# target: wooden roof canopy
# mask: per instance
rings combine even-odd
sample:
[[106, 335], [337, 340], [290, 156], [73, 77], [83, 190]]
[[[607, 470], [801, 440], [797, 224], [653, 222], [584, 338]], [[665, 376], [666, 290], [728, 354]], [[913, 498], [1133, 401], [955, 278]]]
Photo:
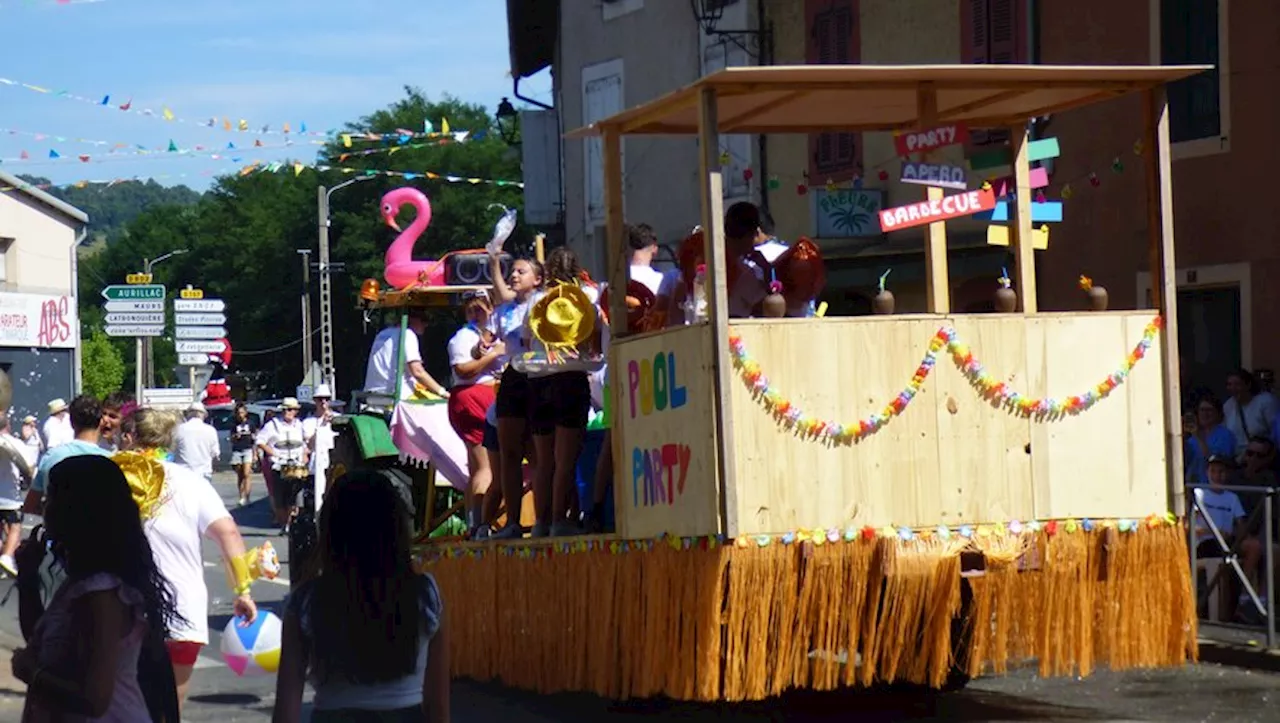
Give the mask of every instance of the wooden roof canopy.
[[[1157, 66], [945, 65], [809, 65], [728, 68], [709, 75], [683, 88], [568, 134], [568, 138], [599, 135], [602, 127], [614, 127], [624, 134], [687, 135], [698, 133], [698, 97], [702, 88], [716, 88], [719, 133], [772, 134], [842, 131], [896, 131], [948, 123], [964, 123], [971, 127], [1009, 127], [1035, 117], [1056, 113], [1152, 88], [1212, 69], [1206, 65]], [[936, 121], [921, 122], [921, 91], [936, 91]]]

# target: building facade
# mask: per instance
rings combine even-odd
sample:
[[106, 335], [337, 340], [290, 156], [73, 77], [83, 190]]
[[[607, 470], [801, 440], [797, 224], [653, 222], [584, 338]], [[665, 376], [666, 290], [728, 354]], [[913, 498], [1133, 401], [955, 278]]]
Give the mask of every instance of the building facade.
[[10, 377], [13, 388], [13, 413], [19, 416], [29, 413], [42, 417], [48, 401], [55, 398], [71, 399], [78, 386], [78, 347], [80, 334], [76, 293], [75, 253], [89, 220], [85, 213], [5, 173], [0, 172], [0, 301], [0, 366]]
[[[943, 0], [924, 6], [895, 0], [698, 0], [694, 6], [726, 5], [720, 27], [766, 30], [761, 52], [730, 57], [728, 65], [837, 63], [896, 64], [1011, 63], [1080, 64], [1211, 64], [1217, 69], [1169, 87], [1181, 349], [1186, 384], [1220, 390], [1227, 369], [1280, 366], [1280, 336], [1271, 332], [1266, 311], [1280, 302], [1280, 245], [1273, 240], [1277, 212], [1244, 192], [1280, 151], [1271, 131], [1280, 103], [1267, 86], [1271, 29], [1280, 18], [1280, 5], [1256, 3], [1229, 15], [1227, 0], [1082, 0], [1064, 4], [1035, 0]], [[782, 239], [813, 238], [827, 255], [830, 313], [869, 313], [878, 278], [886, 272], [900, 312], [924, 311], [923, 228], [882, 235], [875, 211], [924, 198], [922, 187], [897, 183], [900, 165], [890, 134], [828, 134], [735, 139], [725, 183], [768, 210]], [[1063, 220], [1051, 227], [1048, 248], [1038, 252], [1038, 305], [1045, 311], [1083, 309], [1087, 302], [1076, 285], [1080, 274], [1107, 288], [1113, 309], [1147, 306], [1150, 284], [1143, 146], [1137, 142], [1145, 110], [1134, 96], [1039, 120], [1030, 127], [1033, 137], [1059, 139], [1061, 156], [1043, 164], [1049, 176], [1046, 198], [1063, 201]], [[718, 65], [705, 57], [709, 38], [734, 48], [733, 39], [704, 34], [684, 2], [618, 0], [558, 11], [558, 40], [554, 67], [562, 128], [566, 131], [680, 87]], [[627, 219], [654, 223], [665, 241], [678, 240], [698, 216], [693, 139], [626, 139], [624, 144]], [[952, 309], [959, 312], [989, 311], [998, 276], [1009, 263], [1008, 248], [988, 245], [985, 222], [948, 222]], [[602, 256], [599, 159], [590, 142], [565, 141], [563, 151], [567, 235], [593, 260]], [[967, 149], [949, 148], [939, 161], [965, 165], [965, 150], [1005, 144], [1007, 133], [975, 132]]]

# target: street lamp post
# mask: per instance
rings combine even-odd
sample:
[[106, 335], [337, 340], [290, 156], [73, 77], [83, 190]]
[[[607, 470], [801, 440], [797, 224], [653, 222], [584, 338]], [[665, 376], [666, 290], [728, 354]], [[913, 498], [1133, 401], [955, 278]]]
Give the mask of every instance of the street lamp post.
[[[145, 372], [146, 388], [154, 388], [155, 382], [154, 355], [152, 337], [142, 337], [143, 351], [142, 357]], [[143, 259], [143, 273], [149, 276], [156, 265], [172, 257], [188, 253], [189, 249], [176, 249], [153, 259]]]
[[318, 186], [319, 246], [318, 262], [320, 303], [321, 359], [324, 381], [333, 389], [337, 389], [334, 365], [333, 335], [331, 293], [331, 272], [329, 238], [329, 201], [334, 192], [358, 182], [374, 177], [372, 176], [356, 176], [328, 189], [324, 186]]

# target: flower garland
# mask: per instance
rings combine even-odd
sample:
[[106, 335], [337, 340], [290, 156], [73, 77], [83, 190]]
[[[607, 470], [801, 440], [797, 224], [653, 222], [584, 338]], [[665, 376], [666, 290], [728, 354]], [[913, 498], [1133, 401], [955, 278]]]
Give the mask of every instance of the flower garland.
[[861, 527], [801, 529], [780, 534], [756, 534], [729, 539], [722, 535], [710, 535], [677, 537], [665, 534], [652, 538], [626, 540], [586, 538], [531, 545], [526, 540], [515, 540], [508, 544], [484, 544], [426, 545], [415, 550], [415, 561], [420, 565], [442, 558], [481, 558], [488, 554], [527, 559], [601, 551], [615, 555], [633, 552], [648, 552], [665, 543], [676, 551], [705, 550], [728, 546], [743, 548], [801, 544], [821, 545], [826, 544], [870, 542], [880, 539], [895, 539], [901, 542], [962, 539], [969, 540], [1043, 534], [1049, 537], [1114, 529], [1121, 533], [1136, 533], [1143, 529], [1179, 525], [1179, 520], [1171, 513], [1165, 512], [1140, 518], [1112, 519], [1057, 519], [951, 526], [943, 525], [919, 530], [907, 527], [865, 525]]
[[1156, 316], [1144, 329], [1143, 337], [1126, 357], [1120, 368], [1083, 393], [1061, 398], [1038, 398], [1025, 396], [992, 377], [974, 357], [968, 346], [959, 339], [958, 332], [950, 325], [942, 326], [931, 339], [927, 351], [906, 387], [878, 413], [860, 421], [845, 424], [819, 419], [807, 413], [773, 388], [757, 362], [751, 358], [740, 336], [730, 335], [729, 344], [733, 363], [752, 393], [772, 415], [788, 428], [796, 430], [803, 436], [835, 444], [849, 444], [870, 436], [903, 412], [922, 387], [925, 380], [934, 369], [938, 353], [945, 348], [961, 371], [985, 400], [1022, 416], [1050, 420], [1066, 414], [1080, 414], [1106, 397], [1125, 380], [1135, 364], [1144, 357], [1163, 325], [1162, 317]]

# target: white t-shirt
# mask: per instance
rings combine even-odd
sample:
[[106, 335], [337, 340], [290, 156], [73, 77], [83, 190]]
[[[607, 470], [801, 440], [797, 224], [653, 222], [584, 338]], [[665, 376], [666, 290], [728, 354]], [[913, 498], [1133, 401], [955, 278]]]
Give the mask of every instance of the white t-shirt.
[[[1276, 416], [1273, 396], [1269, 394], [1254, 395], [1244, 407], [1241, 415], [1238, 399], [1233, 397], [1226, 400], [1223, 405], [1223, 424], [1234, 434], [1236, 441], [1236, 456], [1241, 455], [1247, 446], [1249, 438], [1253, 436], [1270, 437], [1272, 422]], [[1246, 424], [1242, 426], [1241, 416]]]
[[213, 463], [220, 457], [220, 447], [216, 429], [196, 416], [181, 423], [175, 431], [174, 452], [174, 461], [200, 475], [209, 476], [213, 471]]
[[480, 331], [473, 324], [467, 324], [458, 330], [450, 340], [447, 349], [452, 372], [452, 386], [458, 386], [480, 384], [491, 384], [500, 373], [505, 363], [505, 357], [498, 358], [474, 377], [461, 377], [456, 370], [457, 365], [473, 361], [472, 351], [482, 339]]
[[24, 498], [19, 482], [24, 475], [29, 479], [33, 476], [33, 469], [26, 456], [26, 445], [8, 433], [0, 433], [0, 510], [12, 510], [21, 509]]
[[202, 550], [202, 541], [213, 522], [230, 516], [223, 502], [209, 482], [185, 467], [164, 461], [165, 487], [161, 503], [151, 518], [144, 523], [144, 530], [150, 544], [157, 568], [173, 586], [178, 611], [185, 619], [185, 623], [177, 623], [169, 632], [169, 639], [207, 644], [209, 609]]
[[508, 359], [516, 358], [528, 350], [525, 337], [528, 332], [526, 325], [528, 311], [540, 295], [534, 292], [523, 302], [512, 300], [499, 305], [492, 316], [494, 320], [495, 334], [504, 341]]
[[27, 460], [33, 468], [38, 464], [40, 454], [42, 451], [42, 442], [39, 433], [35, 432], [23, 441], [23, 450]]
[[664, 277], [663, 273], [655, 269], [648, 265], [632, 264], [629, 271], [631, 279], [643, 283], [656, 297], [659, 293]]
[[60, 417], [54, 416], [49, 417], [44, 423], [42, 429], [46, 442], [45, 449], [48, 450], [71, 441], [75, 438], [72, 424], [68, 413]]
[[275, 417], [260, 430], [256, 443], [267, 447], [271, 453], [273, 467], [280, 468], [286, 460], [291, 460], [300, 462], [303, 458], [303, 449], [307, 436], [303, 421], [295, 419], [292, 423], [288, 423], [281, 417]]
[[309, 470], [314, 476], [318, 470], [322, 472], [328, 468], [330, 450], [333, 449], [336, 436], [331, 423], [314, 416], [311, 416], [302, 421], [303, 437], [308, 440], [315, 438], [314, 444], [309, 462]]
[[[1228, 490], [1216, 491], [1210, 488], [1196, 488], [1195, 493], [1201, 508], [1207, 512], [1209, 517], [1224, 537], [1230, 537], [1233, 533], [1236, 519], [1245, 517], [1245, 512], [1237, 493]], [[1197, 542], [1212, 538], [1212, 533], [1204, 523], [1202, 514], [1197, 512]]]
[[[364, 392], [378, 392], [389, 395], [394, 393], [393, 380], [396, 376], [397, 356], [396, 340], [399, 330], [398, 326], [384, 328], [375, 338], [367, 365]], [[404, 368], [399, 371], [401, 382], [400, 399], [413, 397], [414, 380], [407, 372], [408, 365], [412, 362], [422, 362], [418, 335], [410, 328], [406, 328], [404, 335]]]
[[781, 254], [790, 247], [786, 244], [774, 238], [772, 238], [767, 241], [756, 246], [755, 249], [761, 253], [770, 264], [774, 263]]

